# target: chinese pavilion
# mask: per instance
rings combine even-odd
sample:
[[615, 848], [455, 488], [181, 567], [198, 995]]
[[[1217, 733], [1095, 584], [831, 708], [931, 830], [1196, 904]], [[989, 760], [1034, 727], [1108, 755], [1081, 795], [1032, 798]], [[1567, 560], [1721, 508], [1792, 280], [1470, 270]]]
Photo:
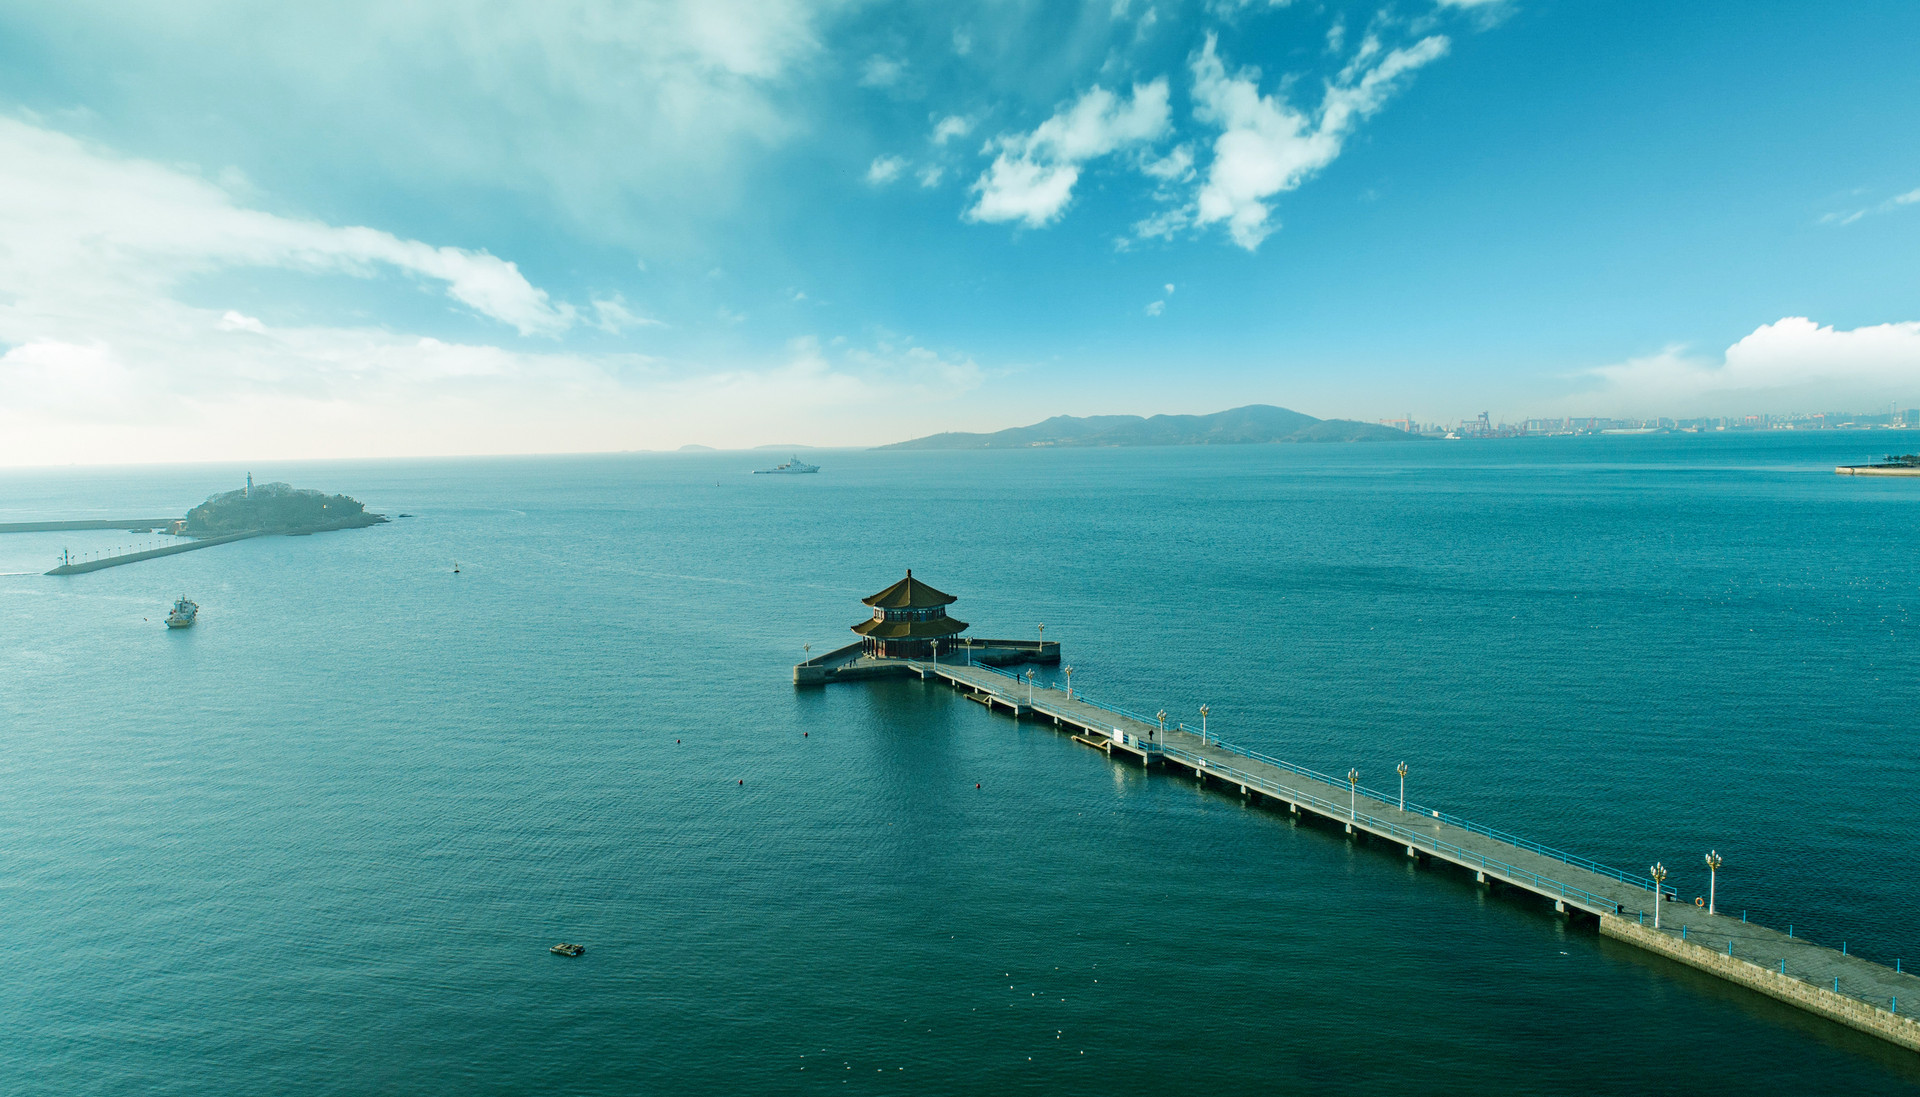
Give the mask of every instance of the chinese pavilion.
[[909, 568], [905, 578], [882, 591], [862, 600], [874, 610], [871, 618], [850, 627], [864, 638], [868, 655], [885, 658], [929, 658], [951, 645], [941, 642], [964, 631], [969, 624], [948, 616], [946, 607], [958, 599], [915, 579]]

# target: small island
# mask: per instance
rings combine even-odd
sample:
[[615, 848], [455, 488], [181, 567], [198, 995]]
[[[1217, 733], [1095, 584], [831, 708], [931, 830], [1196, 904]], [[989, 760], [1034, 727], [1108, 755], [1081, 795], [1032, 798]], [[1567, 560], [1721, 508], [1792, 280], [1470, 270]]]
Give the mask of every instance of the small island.
[[312, 489], [300, 489], [278, 482], [254, 486], [250, 478], [246, 488], [215, 494], [189, 512], [177, 531], [191, 537], [213, 537], [245, 532], [280, 533], [304, 533], [364, 527], [388, 521], [383, 515], [369, 513], [361, 502], [343, 494], [328, 494]]
[[[188, 540], [155, 548], [76, 557], [63, 550], [59, 565], [46, 575], [73, 575], [186, 552], [235, 541], [271, 535], [298, 536], [327, 531], [367, 527], [389, 521], [384, 515], [368, 512], [363, 503], [348, 496], [292, 487], [284, 483], [254, 484], [250, 473], [245, 488], [215, 494], [189, 512], [185, 518], [167, 523], [165, 532]], [[97, 528], [98, 522], [48, 524], [58, 528]]]

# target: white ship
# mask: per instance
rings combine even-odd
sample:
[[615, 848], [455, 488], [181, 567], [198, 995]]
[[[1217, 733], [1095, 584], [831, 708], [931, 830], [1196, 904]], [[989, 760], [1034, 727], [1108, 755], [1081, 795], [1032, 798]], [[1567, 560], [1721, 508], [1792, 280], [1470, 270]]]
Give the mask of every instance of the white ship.
[[819, 466], [805, 463], [794, 455], [788, 462], [769, 469], [755, 470], [755, 474], [786, 474], [817, 473], [821, 470]]
[[189, 600], [183, 595], [173, 606], [165, 621], [168, 628], [185, 628], [193, 625], [197, 617], [198, 608], [197, 603]]

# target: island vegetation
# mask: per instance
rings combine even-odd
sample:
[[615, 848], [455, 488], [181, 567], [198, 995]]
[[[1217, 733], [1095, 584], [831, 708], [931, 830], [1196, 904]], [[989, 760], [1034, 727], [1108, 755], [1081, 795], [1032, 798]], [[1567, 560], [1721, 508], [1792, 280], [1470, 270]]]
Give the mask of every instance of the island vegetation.
[[384, 516], [367, 512], [363, 503], [345, 495], [295, 488], [285, 483], [271, 483], [215, 494], [188, 512], [182, 531], [193, 536], [217, 536], [249, 531], [276, 533], [311, 532], [368, 526], [387, 521]]
[[1031, 426], [1012, 428], [992, 433], [943, 433], [878, 447], [882, 449], [991, 449], [995, 448], [1199, 445], [1419, 440], [1417, 436], [1391, 427], [1348, 420], [1323, 420], [1285, 408], [1266, 405], [1252, 405], [1205, 415], [1112, 415], [1087, 417], [1057, 416]]

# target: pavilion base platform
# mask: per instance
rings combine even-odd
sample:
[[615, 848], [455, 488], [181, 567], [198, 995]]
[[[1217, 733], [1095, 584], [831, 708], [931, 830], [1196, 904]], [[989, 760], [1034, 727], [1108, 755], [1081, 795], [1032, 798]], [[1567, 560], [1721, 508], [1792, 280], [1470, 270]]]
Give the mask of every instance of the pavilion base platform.
[[[927, 659], [886, 658], [869, 655], [865, 641], [859, 641], [797, 665], [793, 669], [793, 683], [797, 686], [821, 686], [829, 682], [899, 677], [924, 677], [923, 669], [933, 664]], [[950, 649], [943, 647], [939, 661], [943, 664], [1002, 667], [1026, 664], [1055, 665], [1060, 662], [1059, 642], [998, 639], [973, 639], [970, 650], [957, 641]]]

